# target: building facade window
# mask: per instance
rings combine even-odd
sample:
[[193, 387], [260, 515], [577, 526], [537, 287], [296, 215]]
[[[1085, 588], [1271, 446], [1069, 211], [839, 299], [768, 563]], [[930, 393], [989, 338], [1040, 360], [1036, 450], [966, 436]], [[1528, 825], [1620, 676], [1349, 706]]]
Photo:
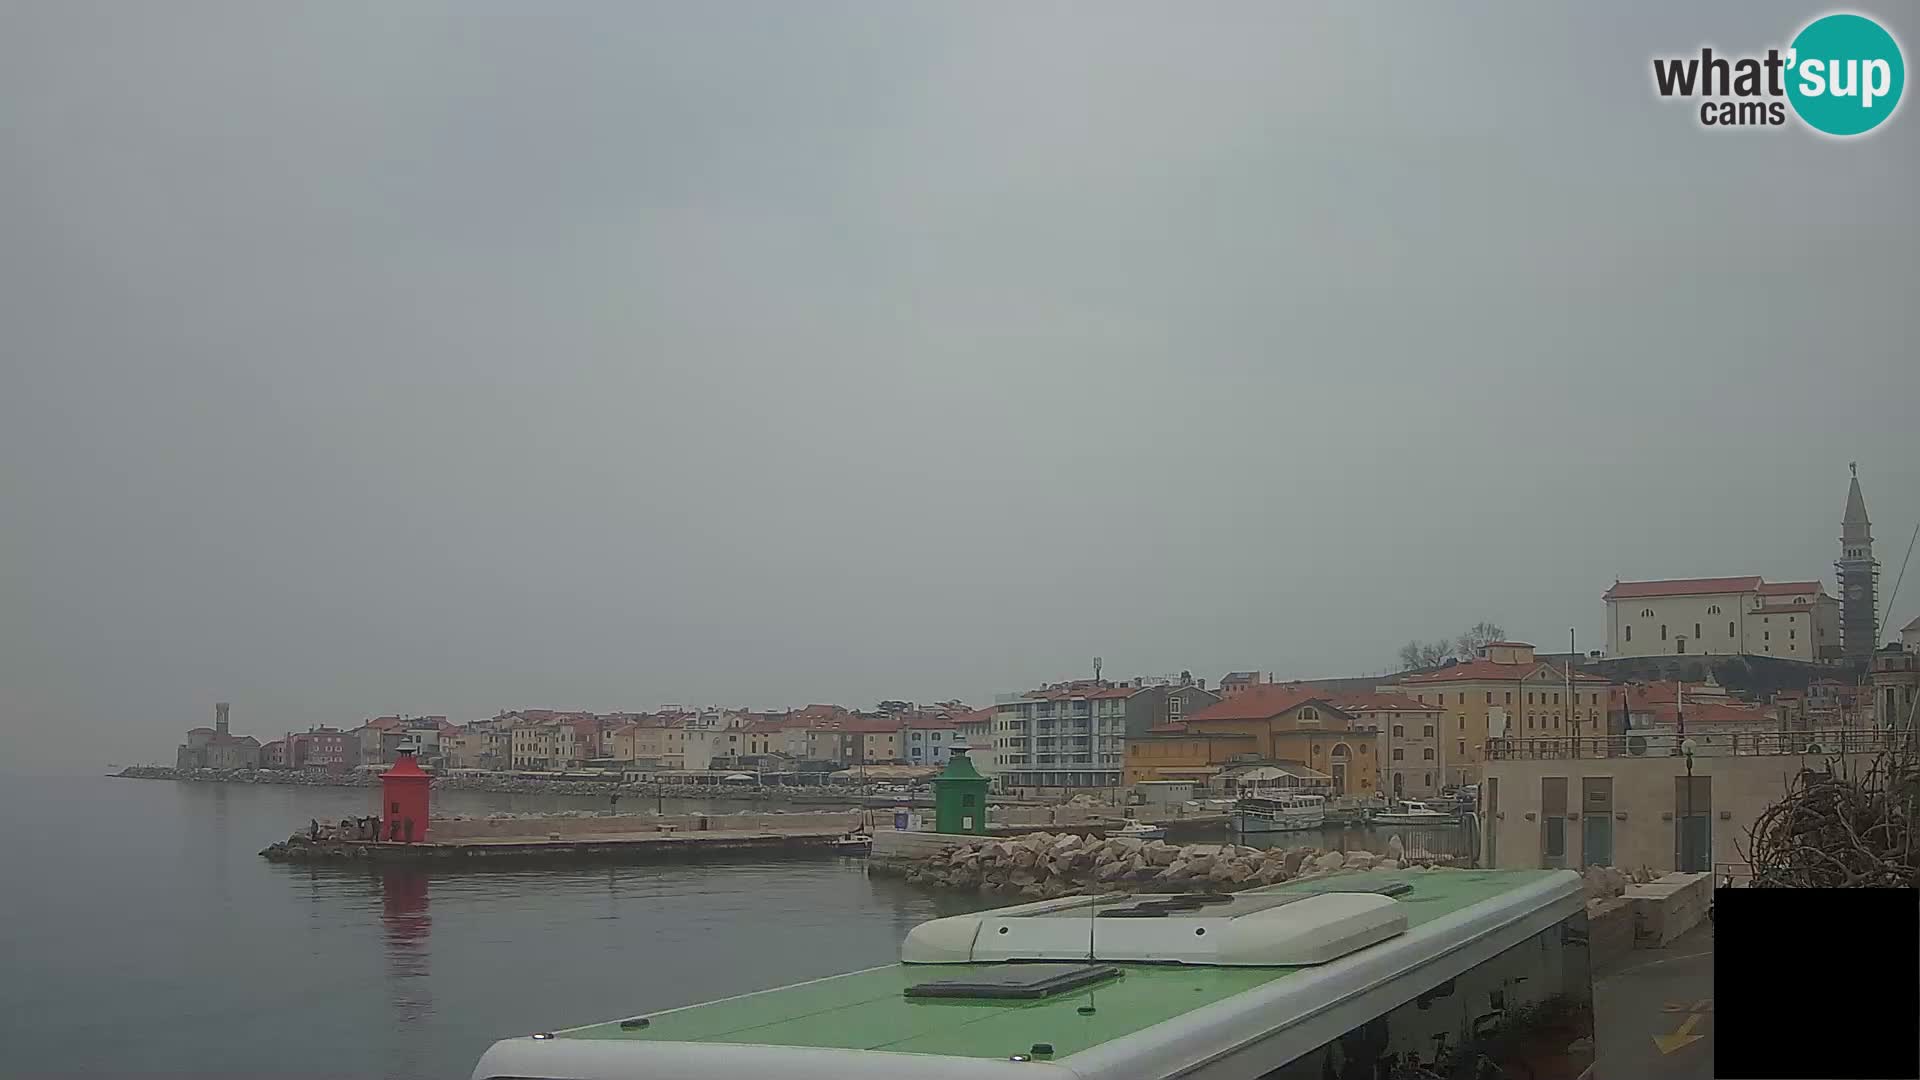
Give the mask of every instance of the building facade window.
[[1631, 643], [1632, 637], [1632, 628], [1630, 625], [1625, 627], [1625, 640]]
[[1661, 624], [1660, 629], [1660, 638], [1663, 642], [1668, 639], [1668, 632], [1666, 624]]
[[1696, 622], [1694, 636], [1697, 639], [1702, 636], [1701, 624]]

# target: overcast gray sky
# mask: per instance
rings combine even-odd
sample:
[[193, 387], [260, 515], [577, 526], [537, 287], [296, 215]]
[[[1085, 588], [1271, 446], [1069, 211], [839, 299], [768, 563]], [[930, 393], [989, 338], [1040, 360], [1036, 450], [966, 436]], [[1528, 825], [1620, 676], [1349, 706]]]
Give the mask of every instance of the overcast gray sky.
[[[1849, 460], [1859, 459], [1889, 588], [1919, 510], [1920, 117], [1913, 102], [1866, 140], [1826, 141], [1798, 129], [1713, 133], [1651, 91], [1650, 57], [1781, 45], [1817, 9], [1801, 5], [1381, 5], [118, 3], [0, 0], [0, 761], [60, 767], [159, 758], [226, 698], [239, 732], [261, 735], [399, 710], [469, 719], [502, 708], [969, 698], [1083, 673], [1100, 654], [1110, 675], [1259, 668], [1302, 677], [1381, 671], [1402, 642], [1490, 618], [1542, 645], [1601, 644], [1602, 592], [1617, 576], [1831, 577]], [[1920, 40], [1913, 7], [1870, 7], [1908, 46]], [[1920, 615], [1920, 581], [1907, 582], [1892, 617]]]

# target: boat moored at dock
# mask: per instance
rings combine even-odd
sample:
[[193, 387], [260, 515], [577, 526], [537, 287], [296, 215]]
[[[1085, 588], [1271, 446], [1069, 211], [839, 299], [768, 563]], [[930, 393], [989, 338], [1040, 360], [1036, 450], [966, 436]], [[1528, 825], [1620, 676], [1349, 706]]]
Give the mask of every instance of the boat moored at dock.
[[1530, 1076], [1535, 1080], [1580, 1080], [1591, 1075], [1595, 1036], [1582, 879], [1570, 871], [1396, 871], [1305, 880], [1236, 893], [1076, 896], [936, 920], [915, 927], [901, 947], [902, 963], [595, 1025], [503, 1040], [485, 1053], [473, 1079], [605, 1080], [648, 1077], [700, 1080], [766, 1074], [801, 1080], [1025, 1075], [1084, 1080], [1155, 1078], [1309, 1080], [1348, 1075]]
[[1312, 794], [1276, 794], [1245, 795], [1235, 803], [1231, 816], [1232, 828], [1237, 833], [1248, 834], [1305, 831], [1321, 828], [1327, 821], [1327, 801], [1324, 796]]
[[1371, 824], [1396, 826], [1403, 825], [1430, 827], [1451, 827], [1460, 825], [1460, 818], [1456, 815], [1435, 809], [1424, 802], [1406, 800], [1393, 807], [1376, 811], [1369, 820]]

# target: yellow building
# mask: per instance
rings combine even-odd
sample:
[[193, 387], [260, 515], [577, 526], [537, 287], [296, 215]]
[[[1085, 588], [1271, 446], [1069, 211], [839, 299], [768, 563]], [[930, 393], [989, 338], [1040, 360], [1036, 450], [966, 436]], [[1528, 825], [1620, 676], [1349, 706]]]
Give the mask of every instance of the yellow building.
[[1601, 677], [1536, 660], [1532, 644], [1498, 641], [1486, 647], [1486, 656], [1431, 673], [1410, 676], [1379, 688], [1382, 693], [1396, 693], [1442, 708], [1437, 757], [1448, 784], [1478, 783], [1489, 738], [1536, 741], [1607, 735], [1605, 719], [1610, 682]]
[[1334, 794], [1368, 795], [1380, 791], [1380, 766], [1374, 733], [1354, 728], [1353, 716], [1337, 708], [1316, 689], [1295, 684], [1259, 684], [1190, 715], [1129, 740], [1127, 776], [1129, 783], [1144, 779], [1208, 779], [1228, 765], [1265, 761], [1298, 763], [1333, 777]]
[[1251, 735], [1235, 734], [1151, 733], [1128, 740], [1124, 782], [1129, 786], [1146, 781], [1191, 781], [1203, 787], [1238, 758], [1250, 760], [1257, 758], [1256, 741]]

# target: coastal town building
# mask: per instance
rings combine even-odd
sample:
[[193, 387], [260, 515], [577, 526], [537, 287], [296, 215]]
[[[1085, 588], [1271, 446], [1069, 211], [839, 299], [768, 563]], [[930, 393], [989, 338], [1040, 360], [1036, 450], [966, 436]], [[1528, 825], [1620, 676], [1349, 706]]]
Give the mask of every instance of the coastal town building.
[[1055, 683], [1027, 693], [1002, 695], [996, 703], [991, 749], [1002, 790], [1038, 793], [1052, 791], [1105, 791], [1119, 788], [1122, 779], [1126, 728], [1125, 706], [1134, 689], [1098, 679]]
[[283, 754], [286, 767], [297, 769], [319, 769], [331, 771], [342, 771], [358, 765], [358, 742], [353, 734], [333, 727], [317, 726], [300, 733], [289, 733], [282, 739], [285, 748]]
[[1900, 641], [1903, 648], [1909, 652], [1920, 652], [1920, 617], [1916, 617], [1902, 628]]
[[969, 749], [968, 757], [979, 773], [992, 779], [997, 776], [998, 765], [994, 749], [994, 719], [997, 711], [993, 706], [957, 714], [954, 718], [957, 739]]
[[1886, 730], [1912, 731], [1915, 726], [1917, 705], [1920, 701], [1920, 655], [1892, 644], [1874, 654], [1868, 678], [1876, 726]]
[[1839, 606], [1818, 581], [1770, 583], [1757, 576], [1616, 582], [1603, 596], [1607, 609], [1607, 656], [1612, 657], [1687, 655], [1754, 655], [1806, 661], [1835, 660], [1842, 655]]
[[[1864, 773], [1876, 752], [1899, 736], [1869, 729], [1785, 735], [1776, 732], [1697, 734], [1689, 704], [1688, 740], [1647, 738], [1639, 753], [1573, 755], [1547, 744], [1518, 743], [1495, 747], [1480, 792], [1481, 865], [1495, 869], [1623, 866], [1712, 873], [1741, 881], [1748, 871], [1743, 850], [1751, 827], [1763, 809], [1776, 802], [1801, 770], [1830, 763]], [[1809, 745], [1821, 748], [1818, 757], [1805, 753]]]
[[199, 727], [188, 730], [186, 742], [178, 747], [176, 753], [176, 767], [183, 770], [203, 768], [221, 770], [256, 768], [260, 763], [260, 743], [252, 736], [232, 736], [229, 726], [230, 703], [220, 702], [215, 705], [216, 720], [213, 728]]
[[1446, 781], [1442, 755], [1443, 741], [1440, 730], [1445, 713], [1443, 706], [1419, 701], [1400, 693], [1329, 693], [1326, 700], [1353, 718], [1353, 730], [1374, 733], [1376, 759], [1380, 764], [1383, 791], [1391, 796], [1416, 799], [1437, 796]]
[[1219, 696], [1226, 698], [1235, 696], [1251, 688], [1271, 681], [1271, 673], [1264, 673], [1257, 671], [1236, 671], [1223, 676], [1219, 684]]
[[1127, 698], [1124, 708], [1126, 734], [1130, 737], [1141, 735], [1153, 728], [1181, 719], [1221, 700], [1222, 694], [1206, 689], [1205, 680], [1195, 680], [1189, 672], [1182, 671], [1178, 677], [1132, 680], [1136, 692]]
[[1534, 646], [1523, 642], [1493, 642], [1475, 659], [1378, 686], [1379, 692], [1403, 694], [1425, 704], [1438, 705], [1445, 710], [1439, 725], [1437, 755], [1447, 785], [1477, 783], [1489, 740], [1553, 740], [1606, 734], [1604, 714], [1609, 683], [1605, 678], [1574, 669], [1568, 662], [1552, 663], [1536, 660]]
[[1380, 766], [1374, 731], [1355, 729], [1353, 716], [1337, 707], [1319, 689], [1293, 684], [1259, 684], [1127, 742], [1128, 781], [1189, 780], [1216, 787], [1215, 777], [1233, 765], [1283, 763], [1300, 765], [1329, 776], [1334, 795], [1368, 795], [1380, 791]]
[[511, 731], [499, 729], [485, 721], [467, 725], [452, 736], [442, 736], [442, 748], [445, 753], [447, 767], [463, 769], [504, 770], [511, 766]]
[[917, 716], [904, 719], [899, 734], [902, 761], [914, 765], [945, 766], [950, 759], [953, 748], [961, 744], [957, 723], [952, 717]]

